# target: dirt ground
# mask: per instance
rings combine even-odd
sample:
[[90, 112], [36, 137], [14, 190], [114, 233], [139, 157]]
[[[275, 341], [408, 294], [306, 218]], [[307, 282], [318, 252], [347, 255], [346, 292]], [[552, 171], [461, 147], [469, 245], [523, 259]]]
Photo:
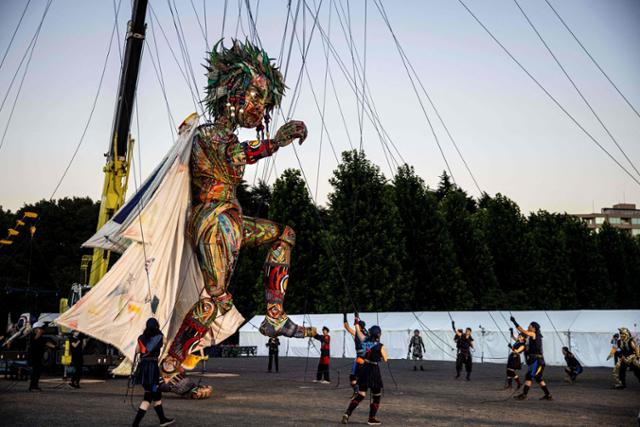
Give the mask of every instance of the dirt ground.
[[[621, 391], [611, 389], [611, 369], [588, 367], [573, 386], [564, 382], [562, 367], [546, 367], [545, 376], [555, 400], [551, 402], [537, 400], [543, 393], [537, 388], [533, 388], [526, 402], [512, 400], [512, 391], [502, 391], [504, 367], [496, 364], [475, 364], [471, 382], [454, 379], [454, 365], [448, 362], [425, 362], [425, 371], [414, 372], [410, 361], [392, 361], [390, 368], [382, 367], [385, 386], [379, 417], [385, 425], [410, 426], [480, 425], [523, 426], [543, 425], [548, 426], [635, 426], [640, 404], [640, 385], [633, 375], [628, 376], [628, 389]], [[213, 359], [208, 362], [206, 372], [193, 374], [214, 387], [214, 397], [205, 401], [194, 401], [166, 395], [163, 400], [167, 415], [176, 418], [176, 426], [210, 426], [337, 425], [349, 401], [348, 372], [351, 360], [332, 359], [332, 384], [326, 385], [311, 382], [315, 374], [316, 359], [282, 358], [279, 374], [266, 372], [266, 357], [232, 359]], [[129, 426], [134, 416], [131, 400], [124, 400], [126, 380], [86, 381], [80, 390], [71, 389], [58, 378], [44, 377], [42, 384], [43, 392], [27, 392], [27, 383], [0, 380], [0, 426]], [[350, 424], [367, 425], [368, 399], [352, 415]], [[159, 425], [155, 413], [149, 412], [143, 421], [144, 426]], [[132, 404], [137, 407], [143, 391], [137, 387]], [[390, 373], [397, 383], [396, 387]]]

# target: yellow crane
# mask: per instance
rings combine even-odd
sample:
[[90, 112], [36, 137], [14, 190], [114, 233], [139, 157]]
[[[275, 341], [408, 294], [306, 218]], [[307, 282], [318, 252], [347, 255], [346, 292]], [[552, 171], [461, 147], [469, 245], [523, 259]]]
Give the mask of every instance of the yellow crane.
[[[97, 228], [100, 229], [124, 203], [127, 187], [131, 161], [133, 141], [129, 134], [132, 114], [134, 105], [138, 75], [146, 29], [145, 19], [148, 0], [135, 0], [132, 10], [132, 16], [129, 22], [126, 37], [125, 54], [121, 70], [116, 112], [110, 140], [110, 145], [104, 170], [104, 179]], [[89, 278], [89, 285], [94, 286], [108, 271], [110, 252], [102, 249], [94, 249], [93, 253]]]

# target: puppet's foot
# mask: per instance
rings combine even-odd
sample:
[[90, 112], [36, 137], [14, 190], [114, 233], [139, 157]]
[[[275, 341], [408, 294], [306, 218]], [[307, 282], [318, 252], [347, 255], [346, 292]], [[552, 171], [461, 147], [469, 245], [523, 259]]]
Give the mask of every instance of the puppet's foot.
[[286, 316], [280, 319], [274, 319], [266, 315], [259, 329], [262, 334], [269, 337], [276, 337], [281, 336], [297, 338], [302, 338], [314, 336], [317, 334], [316, 328], [299, 326]]

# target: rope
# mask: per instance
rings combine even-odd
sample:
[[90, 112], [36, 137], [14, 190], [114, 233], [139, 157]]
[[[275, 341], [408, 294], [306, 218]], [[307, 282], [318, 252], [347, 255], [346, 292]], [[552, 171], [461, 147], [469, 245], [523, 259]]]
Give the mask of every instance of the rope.
[[381, 0], [378, 0], [379, 7], [378, 8], [383, 16], [383, 18], [393, 37], [396, 42], [396, 46], [401, 54], [407, 61], [407, 63], [429, 103], [433, 109], [440, 123], [443, 127], [445, 131], [473, 182], [480, 194], [484, 194], [478, 183], [466, 160], [460, 150], [448, 127], [441, 116], [439, 111], [425, 87], [422, 82], [411, 62], [408, 58], [404, 50], [400, 44], [393, 30]]
[[16, 27], [13, 32], [8, 45], [2, 58], [0, 61], [0, 69], [2, 69], [2, 67], [13, 43], [15, 37], [20, 27], [27, 10], [30, 4], [31, 0], [28, 0], [22, 13], [16, 26]]
[[636, 108], [632, 104], [613, 81], [582, 43], [564, 20], [557, 11], [552, 5], [549, 0], [545, 0], [545, 1], [563, 25], [572, 36], [585, 53], [608, 81], [616, 91], [623, 99], [635, 114], [640, 119], [640, 114]]
[[623, 171], [637, 184], [640, 186], [640, 179], [637, 178], [630, 172], [590, 133], [575, 118], [522, 64], [495, 36], [468, 7], [463, 0], [457, 0], [464, 8], [495, 42], [509, 57], [551, 100], [592, 142], [599, 148]]
[[[404, 164], [407, 163], [399, 151], [396, 145], [390, 137], [382, 124], [373, 99], [368, 83], [365, 82], [366, 92], [365, 97], [366, 107], [365, 112], [377, 133], [382, 146], [386, 161], [389, 162], [387, 153], [391, 154], [391, 150], [388, 146], [390, 143]], [[354, 71], [355, 75], [351, 76], [347, 70], [346, 66], [338, 54], [337, 51], [323, 30], [322, 25], [318, 24], [319, 29], [324, 41], [329, 47], [331, 53], [336, 61], [348, 84], [358, 100], [360, 99], [360, 91], [357, 77], [361, 78], [359, 74]], [[352, 61], [355, 62], [355, 69], [363, 68], [359, 58], [359, 54], [356, 46], [350, 43], [350, 38], [344, 26], [339, 10], [335, 7], [341, 28], [347, 42], [355, 53], [352, 57]], [[390, 166], [392, 176], [396, 174], [391, 166]], [[392, 157], [393, 162], [398, 166], [398, 162]], [[333, 80], [331, 71], [329, 71], [330, 77]], [[353, 150], [353, 145], [350, 140], [350, 146]], [[350, 137], [347, 130], [348, 138]]]
[[[49, 199], [51, 201], [60, 187], [77, 155], [86, 135], [88, 129], [93, 117], [104, 79], [109, 57], [111, 52], [116, 27], [118, 22], [114, 19], [114, 24], [112, 29], [107, 51], [97, 89], [92, 104], [89, 115], [85, 124], [83, 131], [72, 155], [68, 163], [50, 196]], [[118, 9], [120, 8], [121, 0], [119, 0]], [[51, 0], [48, 3], [49, 6], [51, 4]]]
[[[390, 26], [388, 25], [394, 39], [397, 48], [400, 54], [403, 66], [409, 78], [412, 87], [432, 135], [433, 136], [439, 151], [444, 162], [447, 170], [453, 181], [455, 184], [455, 179], [437, 134], [429, 117], [422, 99], [420, 96], [415, 83], [413, 77], [407, 64], [407, 60], [401, 52], [398, 41]], [[376, 2], [374, 2], [385, 19], [385, 16]]]
[[[317, 199], [318, 187], [319, 182], [320, 178], [320, 171], [322, 148], [322, 144], [324, 135], [325, 125], [326, 98], [327, 86], [327, 82], [329, 67], [329, 53], [323, 42], [323, 48], [325, 55], [325, 69], [323, 85], [322, 107], [321, 118], [321, 131], [318, 152], [318, 158], [316, 176], [315, 198]], [[328, 32], [330, 37], [332, 12], [331, 5], [334, 0], [330, 0], [329, 14], [328, 23]]]
[[224, 5], [223, 14], [223, 18], [221, 32], [220, 39], [224, 39], [225, 30], [227, 14], [228, 2], [228, 0], [225, 0]]
[[[152, 311], [152, 314], [155, 318], [155, 308], [154, 310], [151, 294], [151, 285], [148, 260], [146, 249], [146, 243], [143, 228], [141, 215], [144, 208], [142, 202], [142, 198], [139, 198], [137, 204], [138, 210], [138, 214], [137, 214], [141, 236], [144, 261], [144, 270], [145, 268], [149, 304]], [[135, 104], [136, 118], [136, 126], [138, 142], [137, 146], [138, 150], [138, 159], [139, 165], [137, 169], [139, 174], [141, 173], [141, 142], [140, 135], [139, 110], [136, 96]], [[138, 182], [134, 174], [134, 184], [136, 192], [138, 191]], [[132, 163], [135, 168], [135, 162]]]
[[28, 54], [28, 57], [18, 89], [8, 118], [7, 123], [0, 141], [0, 149], [3, 147], [6, 135], [11, 123], [12, 118], [26, 77], [28, 72], [29, 67], [43, 24], [52, 2], [52, 0], [48, 0], [43, 14], [34, 36], [26, 50], [24, 55], [10, 83], [4, 98], [0, 107], [0, 111], [2, 110], [15, 80], [25, 58]]
[[[157, 22], [166, 44], [169, 49], [170, 53], [180, 72], [188, 88], [191, 95], [194, 107], [197, 112], [198, 108], [198, 98], [192, 87], [185, 71], [180, 64], [177, 58], [174, 50], [159, 19], [158, 18], [152, 5], [153, 4], [148, 4], [150, 12], [151, 10], [151, 15], [155, 20]], [[155, 32], [154, 35], [154, 40], [157, 40], [155, 37]], [[153, 31], [153, 24], [152, 26], [152, 33]]]
[[573, 79], [559, 60], [546, 41], [518, 2], [518, 0], [514, 0], [514, 2], [532, 29], [536, 34], [546, 49], [552, 57], [583, 101], [587, 106], [593, 115], [622, 154], [634, 171], [640, 176], [640, 172], [620, 145], [617, 140], [613, 135], [589, 102], [584, 95]]
[[198, 92], [196, 88], [198, 87], [193, 70], [188, 49], [181, 22], [179, 13], [175, 1], [173, 0], [173, 9], [170, 0], [166, 0], [172, 17], [172, 21], [175, 29], [179, 45], [184, 62], [185, 68], [191, 78], [189, 85], [193, 84], [194, 91], [196, 95], [194, 97], [194, 102], [197, 111], [199, 106], [203, 117], [207, 117], [207, 112], [205, 111], [203, 106], [199, 101], [197, 94]]

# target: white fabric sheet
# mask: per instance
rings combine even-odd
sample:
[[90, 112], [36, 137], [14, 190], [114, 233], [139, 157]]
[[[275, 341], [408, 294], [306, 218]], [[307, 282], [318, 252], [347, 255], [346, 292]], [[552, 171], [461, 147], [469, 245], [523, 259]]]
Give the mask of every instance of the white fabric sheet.
[[[167, 340], [165, 351], [176, 333], [185, 315], [203, 293], [203, 280], [194, 250], [187, 238], [185, 230], [190, 204], [189, 169], [188, 165], [192, 139], [197, 126], [197, 119], [182, 128], [178, 140], [165, 160], [170, 166], [156, 177], [158, 181], [152, 194], [146, 193], [138, 210], [123, 222], [123, 227], [107, 224], [110, 230], [117, 228], [118, 232], [112, 239], [127, 242], [127, 248], [121, 257], [94, 288], [57, 320], [57, 324], [79, 331], [115, 346], [130, 360], [134, 357], [136, 340], [143, 330], [147, 319], [152, 316], [152, 305], [158, 304], [155, 315]], [[220, 342], [235, 332], [245, 319], [234, 308], [223, 316], [217, 318], [208, 335], [201, 342], [201, 347]]]

